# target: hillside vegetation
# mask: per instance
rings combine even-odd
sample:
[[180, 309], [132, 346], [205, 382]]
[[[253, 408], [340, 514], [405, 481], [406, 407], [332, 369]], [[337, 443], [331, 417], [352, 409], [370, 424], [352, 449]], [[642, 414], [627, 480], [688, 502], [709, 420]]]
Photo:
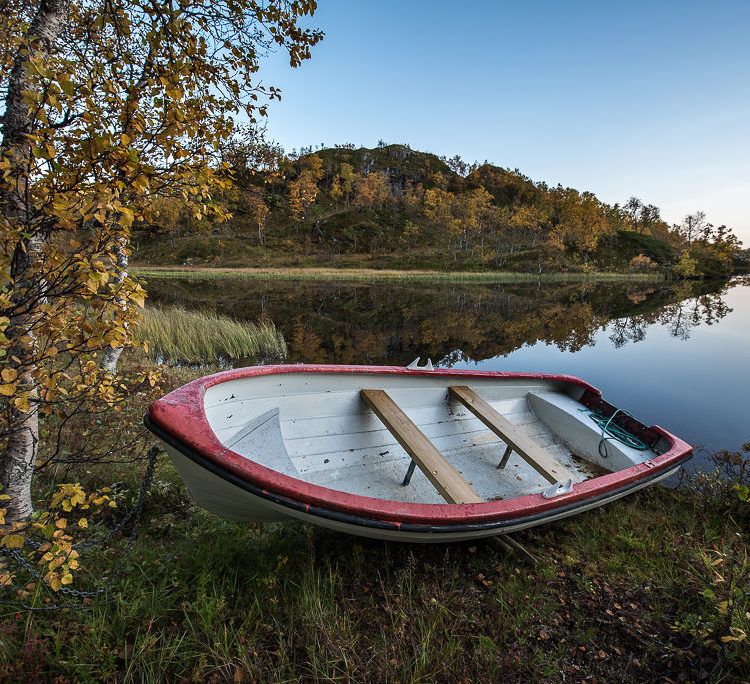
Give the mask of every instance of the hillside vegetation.
[[[220, 266], [305, 266], [329, 264], [354, 267], [551, 272], [607, 270], [643, 272], [664, 270], [681, 277], [723, 276], [732, 272], [741, 254], [739, 241], [726, 226], [714, 227], [701, 211], [685, 217], [683, 224], [670, 226], [660, 216], [659, 208], [632, 197], [621, 206], [605, 204], [589, 192], [534, 182], [522, 174], [487, 163], [468, 165], [458, 158], [448, 160], [401, 145], [381, 145], [373, 150], [346, 145], [288, 156], [279, 147], [238, 145], [225, 152], [226, 173], [232, 180], [227, 190], [202, 212], [190, 212], [183, 197], [160, 200], [158, 221], [141, 226], [134, 239], [135, 260], [148, 264], [204, 264]], [[219, 215], [231, 217], [220, 222], [212, 217]]]

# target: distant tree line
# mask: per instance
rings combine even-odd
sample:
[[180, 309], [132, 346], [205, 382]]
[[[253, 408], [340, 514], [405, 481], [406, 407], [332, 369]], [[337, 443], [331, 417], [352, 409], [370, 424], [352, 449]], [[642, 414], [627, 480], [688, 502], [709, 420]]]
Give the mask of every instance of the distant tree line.
[[[274, 249], [281, 243], [292, 249], [365, 253], [437, 251], [450, 261], [473, 259], [496, 269], [517, 264], [536, 271], [578, 268], [627, 267], [635, 271], [666, 268], [683, 277], [730, 272], [742, 245], [727, 226], [713, 227], [701, 210], [686, 216], [680, 224], [667, 224], [658, 207], [631, 196], [623, 205], [602, 203], [592, 192], [534, 182], [521, 173], [489, 164], [468, 164], [457, 156], [450, 159], [412, 150], [408, 145], [388, 145], [381, 140], [373, 150], [345, 144], [326, 149], [322, 143], [287, 154], [279, 145], [244, 141], [240, 134], [223, 152], [223, 161], [232, 181], [230, 189], [215, 199], [232, 218], [220, 230], [255, 234], [258, 246]], [[189, 235], [217, 230], [216, 219], [200, 220], [174, 200], [165, 202], [155, 228], [172, 234]], [[626, 241], [632, 254], [622, 250], [624, 233], [635, 234]]]

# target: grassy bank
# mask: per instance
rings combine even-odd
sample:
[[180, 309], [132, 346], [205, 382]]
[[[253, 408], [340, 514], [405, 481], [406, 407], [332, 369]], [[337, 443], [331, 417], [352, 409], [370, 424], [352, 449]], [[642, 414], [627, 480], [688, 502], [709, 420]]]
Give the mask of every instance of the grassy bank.
[[[532, 568], [486, 544], [409, 545], [364, 540], [297, 523], [249, 525], [219, 519], [195, 507], [168, 459], [162, 457], [145, 502], [143, 526], [138, 543], [108, 601], [97, 601], [84, 610], [28, 612], [14, 605], [0, 605], [0, 681], [155, 681], [238, 682], [267, 681], [589, 681], [744, 681], [750, 674], [748, 651], [750, 571], [743, 532], [749, 521], [746, 508], [734, 491], [709, 478], [681, 490], [654, 487], [588, 513], [527, 531], [517, 536], [541, 561]], [[112, 463], [76, 472], [87, 489], [118, 481], [118, 506], [92, 527], [95, 535], [115, 525], [134, 504], [143, 466]], [[72, 588], [89, 589], [109, 577], [126, 545], [129, 525], [105, 546], [86, 551]], [[45, 606], [59, 598], [30, 583], [0, 597]], [[165, 369], [165, 392], [199, 374], [185, 368]], [[104, 431], [119, 429], [119, 420], [99, 426]]]
[[233, 360], [252, 358], [258, 360], [266, 358], [283, 359], [286, 355], [286, 343], [271, 321], [261, 321], [256, 324], [239, 321], [209, 312], [191, 311], [176, 307], [170, 308], [149, 307], [144, 310], [143, 319], [135, 331], [137, 339], [148, 340], [151, 358], [160, 358], [168, 361], [197, 364], [212, 363], [228, 359]]
[[407, 270], [347, 269], [313, 268], [228, 268], [135, 266], [132, 271], [138, 276], [146, 278], [150, 275], [162, 278], [183, 278], [218, 279], [233, 278], [257, 280], [290, 280], [332, 282], [369, 282], [382, 281], [415, 283], [424, 282], [428, 283], [451, 282], [471, 284], [541, 282], [629, 281], [638, 282], [664, 282], [663, 274], [597, 273], [544, 273], [540, 274], [503, 272], [451, 272]]

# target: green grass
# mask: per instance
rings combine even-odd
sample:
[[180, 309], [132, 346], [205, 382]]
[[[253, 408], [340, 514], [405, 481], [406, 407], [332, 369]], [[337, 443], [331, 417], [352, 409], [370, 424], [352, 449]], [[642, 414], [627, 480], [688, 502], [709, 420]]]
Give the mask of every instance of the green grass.
[[135, 331], [137, 339], [148, 342], [150, 356], [176, 362], [199, 364], [229, 359], [234, 360], [245, 358], [257, 360], [268, 359], [283, 359], [286, 355], [286, 345], [282, 335], [270, 321], [261, 321], [256, 324], [237, 321], [231, 318], [207, 312], [194, 312], [179, 308], [167, 308], [149, 307], [144, 310], [143, 319]]
[[[699, 548], [705, 543], [703, 523], [683, 519], [690, 497], [657, 487], [611, 506], [517, 535], [541, 560], [533, 569], [481, 542], [469, 544], [409, 545], [360, 539], [297, 523], [249, 525], [220, 520], [188, 504], [167, 463], [159, 466], [160, 483], [149, 496], [144, 532], [110, 603], [87, 610], [30, 614], [0, 607], [0, 671], [12, 681], [61, 678], [85, 681], [403, 681], [560, 681], [560, 674], [637, 683], [647, 677], [696, 680], [699, 663], [691, 625], [698, 616], [714, 625], [720, 617], [719, 602], [706, 599], [705, 590], [713, 586], [712, 568], [700, 563]], [[728, 644], [723, 654], [704, 637], [701, 665], [710, 669], [720, 656], [722, 681], [739, 682], [749, 671], [750, 663], [740, 644]], [[114, 552], [90, 552], [74, 586], [83, 588], [113, 562]], [[640, 528], [649, 558], [645, 568], [634, 548], [622, 549], [616, 530]]]
[[491, 283], [561, 282], [612, 281], [663, 282], [663, 274], [632, 274], [603, 272], [589, 273], [544, 273], [540, 274], [504, 272], [455, 272], [360, 269], [287, 268], [252, 269], [248, 268], [152, 267], [143, 266], [132, 268], [135, 275], [146, 279], [150, 276], [162, 278], [226, 279], [233, 278], [255, 280], [289, 280], [331, 282], [380, 282], [433, 283], [448, 282], [476, 284]]

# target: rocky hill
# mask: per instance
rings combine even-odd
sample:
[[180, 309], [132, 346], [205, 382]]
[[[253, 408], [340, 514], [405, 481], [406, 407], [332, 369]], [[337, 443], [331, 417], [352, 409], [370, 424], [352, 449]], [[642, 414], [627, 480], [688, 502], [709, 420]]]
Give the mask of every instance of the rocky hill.
[[725, 226], [715, 229], [700, 211], [691, 219], [689, 235], [682, 226], [670, 226], [661, 219], [658, 208], [631, 198], [622, 205], [607, 205], [588, 192], [535, 182], [519, 172], [488, 164], [474, 165], [410, 149], [409, 145], [382, 145], [372, 149], [340, 146], [289, 157], [276, 147], [234, 151], [228, 155], [233, 187], [213, 202], [230, 218], [220, 221], [210, 210], [197, 217], [189, 212], [176, 200], [164, 201], [159, 224], [138, 226], [134, 240], [135, 262], [167, 264], [197, 263], [230, 266], [277, 265], [328, 265], [469, 270], [499, 269], [525, 271], [615, 270], [647, 271], [662, 269], [681, 276], [724, 275], [732, 271], [732, 257], [739, 252], [739, 243]]

